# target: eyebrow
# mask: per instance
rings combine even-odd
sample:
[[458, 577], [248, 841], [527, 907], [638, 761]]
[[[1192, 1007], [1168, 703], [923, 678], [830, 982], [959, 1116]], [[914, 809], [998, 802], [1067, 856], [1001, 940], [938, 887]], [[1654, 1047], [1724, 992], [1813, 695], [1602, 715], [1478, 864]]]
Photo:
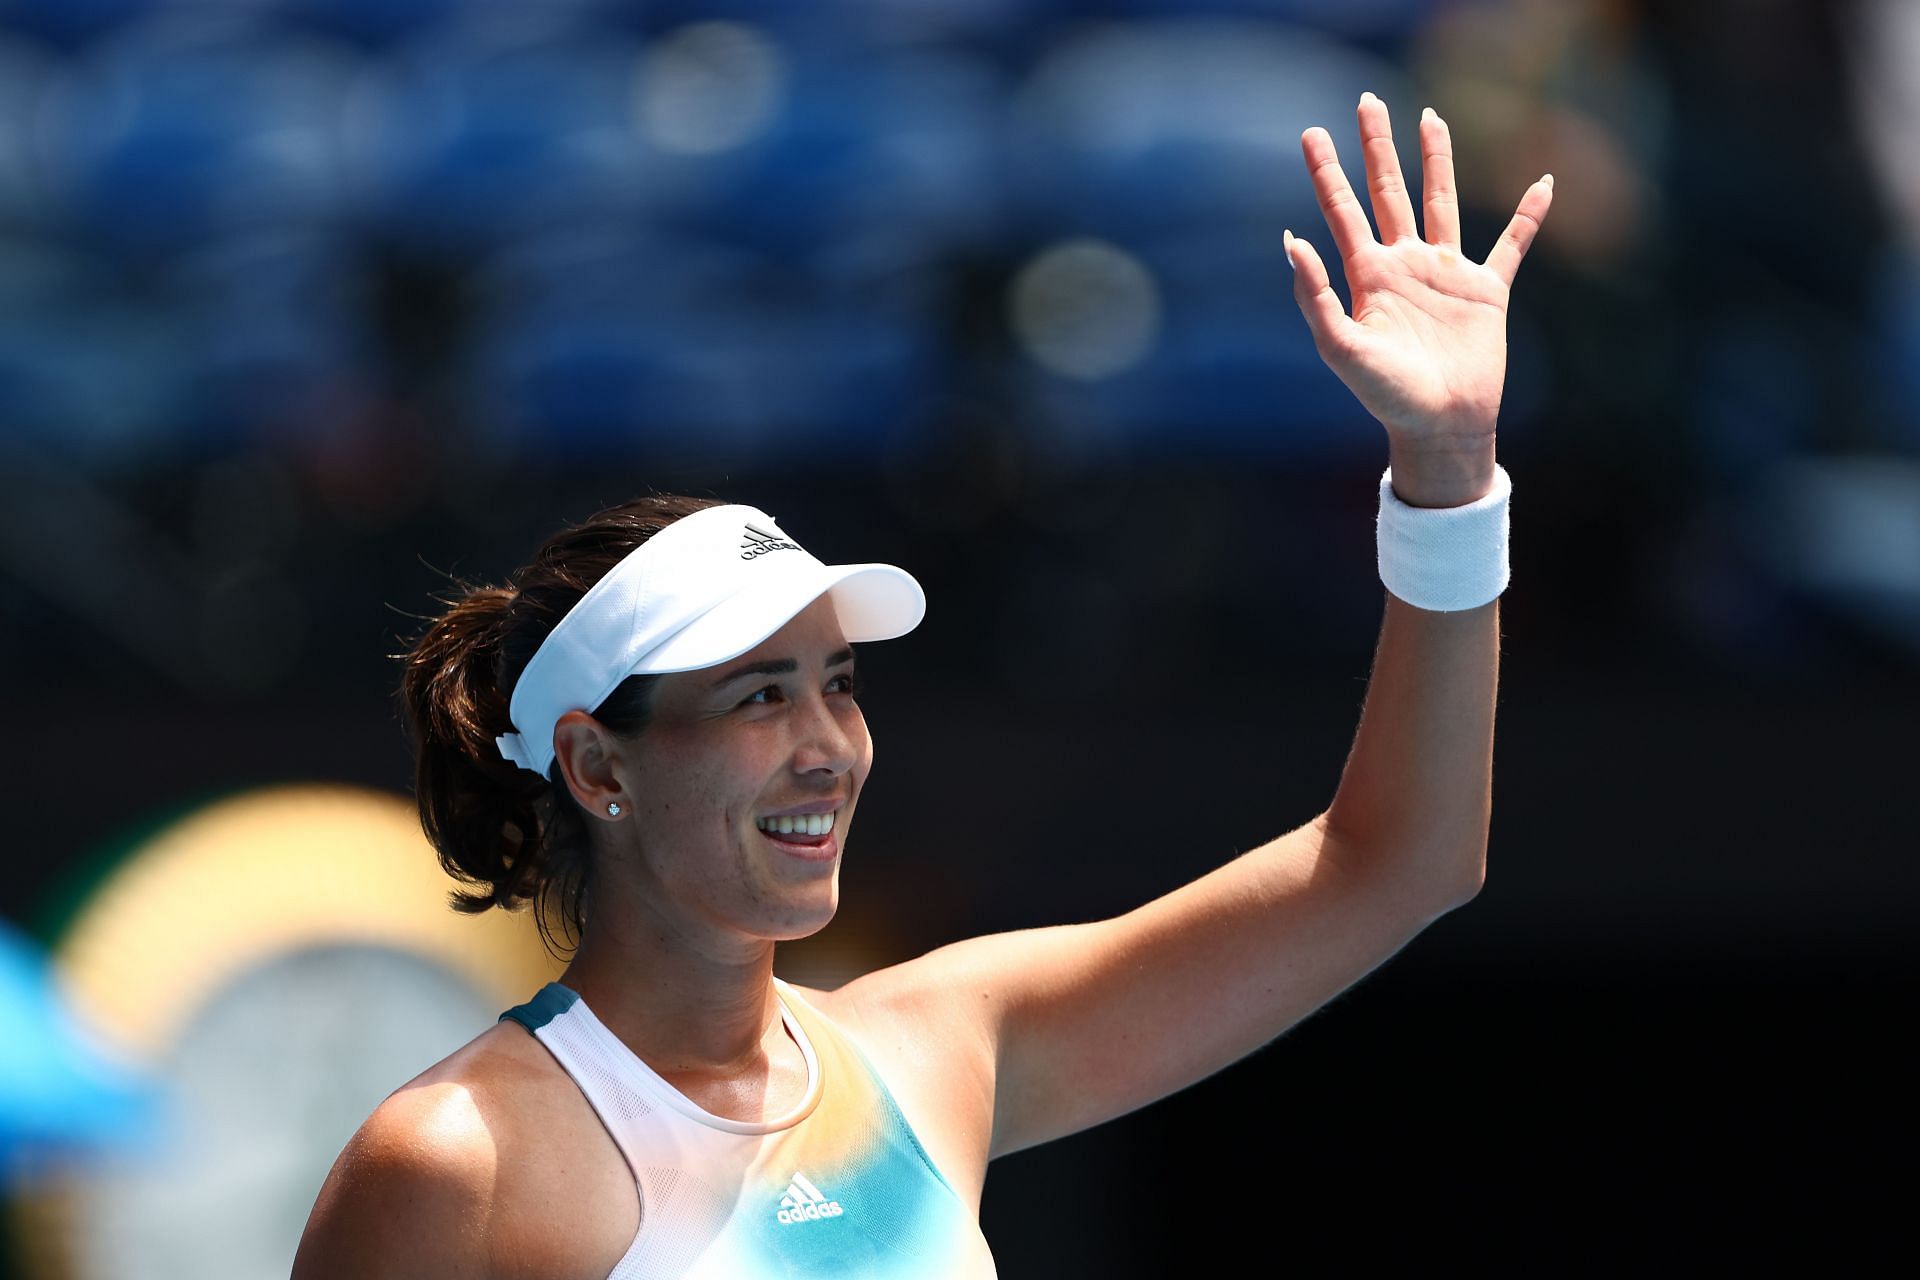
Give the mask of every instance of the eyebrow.
[[[765, 661], [734, 669], [713, 682], [711, 688], [718, 689], [745, 677], [757, 675], [779, 675], [795, 673], [800, 668], [797, 659], [783, 658]], [[855, 654], [850, 646], [839, 650], [829, 656], [824, 666], [829, 669], [853, 662]]]

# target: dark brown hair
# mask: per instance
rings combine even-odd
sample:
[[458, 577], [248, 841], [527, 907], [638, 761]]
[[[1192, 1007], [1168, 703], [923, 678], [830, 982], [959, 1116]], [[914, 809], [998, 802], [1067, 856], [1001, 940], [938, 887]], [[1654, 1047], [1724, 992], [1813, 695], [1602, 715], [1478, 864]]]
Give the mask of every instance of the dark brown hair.
[[[567, 789], [557, 760], [544, 779], [501, 757], [494, 739], [513, 730], [508, 708], [514, 684], [544, 639], [589, 588], [649, 538], [685, 515], [720, 504], [714, 500], [660, 494], [607, 509], [550, 537], [505, 586], [462, 585], [405, 654], [400, 694], [416, 756], [416, 795], [423, 827], [447, 873], [477, 889], [450, 893], [450, 906], [466, 914], [533, 901], [537, 926], [552, 949], [547, 913], [556, 907], [575, 947], [588, 917], [593, 879], [584, 815]], [[634, 735], [647, 724], [653, 676], [630, 676], [591, 714], [615, 734]]]

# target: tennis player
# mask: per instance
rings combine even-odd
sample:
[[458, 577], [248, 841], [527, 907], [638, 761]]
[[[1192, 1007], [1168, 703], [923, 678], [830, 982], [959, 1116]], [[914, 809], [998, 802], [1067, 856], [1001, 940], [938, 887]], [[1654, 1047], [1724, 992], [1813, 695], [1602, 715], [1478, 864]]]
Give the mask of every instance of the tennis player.
[[[989, 1160], [1099, 1124], [1193, 1083], [1267, 1043], [1380, 964], [1434, 919], [1474, 897], [1483, 880], [1510, 481], [1494, 459], [1509, 287], [1552, 199], [1550, 176], [1531, 186], [1484, 263], [1462, 253], [1448, 126], [1429, 110], [1422, 121], [1424, 238], [1395, 153], [1386, 105], [1366, 94], [1357, 108], [1377, 239], [1322, 128], [1302, 135], [1306, 164], [1353, 294], [1349, 316], [1315, 247], [1287, 234], [1296, 299], [1324, 359], [1388, 433], [1378, 530], [1386, 615], [1356, 740], [1327, 811], [1176, 891], [1112, 920], [969, 939], [825, 991], [775, 978], [774, 945], [824, 928], [836, 909], [841, 859], [874, 754], [858, 701], [853, 645], [906, 633], [924, 611], [920, 586], [898, 567], [822, 564], [764, 511], [684, 499], [637, 500], [557, 535], [505, 587], [474, 589], [431, 625], [410, 654], [404, 688], [416, 737], [421, 818], [446, 867], [474, 886], [466, 910], [533, 902], [557, 909], [580, 941], [563, 976], [384, 1101], [351, 1139], [317, 1197], [294, 1277], [985, 1277], [994, 1271], [977, 1213]], [[947, 820], [965, 821], [969, 786], [959, 785]]]

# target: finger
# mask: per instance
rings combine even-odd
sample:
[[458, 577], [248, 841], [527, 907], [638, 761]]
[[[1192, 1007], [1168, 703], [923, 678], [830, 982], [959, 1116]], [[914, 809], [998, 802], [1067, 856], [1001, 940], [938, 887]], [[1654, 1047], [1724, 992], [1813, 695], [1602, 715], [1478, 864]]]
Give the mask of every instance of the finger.
[[1514, 216], [1486, 259], [1485, 265], [1491, 269], [1510, 287], [1521, 261], [1534, 239], [1550, 206], [1553, 192], [1553, 177], [1550, 173], [1530, 186], [1522, 198]]
[[1395, 149], [1387, 106], [1381, 99], [1369, 92], [1362, 95], [1357, 112], [1365, 165], [1373, 208], [1381, 243], [1390, 244], [1404, 238], [1418, 238], [1418, 232], [1408, 190]]
[[1347, 314], [1339, 297], [1332, 288], [1327, 268], [1310, 243], [1288, 231], [1283, 237], [1285, 249], [1294, 272], [1294, 297], [1307, 321], [1318, 351], [1325, 359], [1330, 351], [1344, 351], [1350, 344], [1350, 331], [1356, 324]]
[[1431, 244], [1459, 249], [1461, 232], [1450, 132], [1447, 122], [1429, 107], [1424, 112], [1420, 130], [1423, 158], [1425, 238]]
[[1348, 182], [1340, 163], [1331, 137], [1325, 129], [1315, 125], [1302, 134], [1302, 148], [1319, 204], [1343, 261], [1350, 261], [1365, 246], [1373, 243], [1372, 230]]

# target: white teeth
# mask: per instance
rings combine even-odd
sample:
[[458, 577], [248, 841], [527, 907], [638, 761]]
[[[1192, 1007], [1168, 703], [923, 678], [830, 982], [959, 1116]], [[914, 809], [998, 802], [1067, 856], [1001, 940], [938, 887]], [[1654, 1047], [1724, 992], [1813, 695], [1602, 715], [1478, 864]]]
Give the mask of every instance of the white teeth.
[[837, 811], [828, 813], [761, 818], [756, 821], [758, 828], [769, 833], [780, 834], [800, 834], [808, 836], [820, 836], [830, 833], [834, 828]]

